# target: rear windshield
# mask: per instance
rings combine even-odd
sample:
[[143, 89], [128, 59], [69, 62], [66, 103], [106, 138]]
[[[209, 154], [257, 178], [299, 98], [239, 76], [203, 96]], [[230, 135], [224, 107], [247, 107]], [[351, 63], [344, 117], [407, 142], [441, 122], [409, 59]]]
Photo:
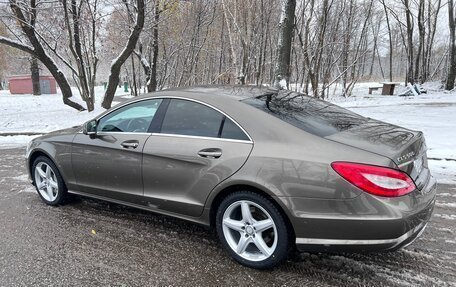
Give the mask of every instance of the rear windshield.
[[318, 136], [325, 137], [351, 128], [360, 125], [368, 120], [368, 119], [345, 109], [325, 101], [319, 100], [299, 93], [288, 91], [280, 91], [242, 100], [242, 102], [268, 113], [292, 125], [305, 131]]

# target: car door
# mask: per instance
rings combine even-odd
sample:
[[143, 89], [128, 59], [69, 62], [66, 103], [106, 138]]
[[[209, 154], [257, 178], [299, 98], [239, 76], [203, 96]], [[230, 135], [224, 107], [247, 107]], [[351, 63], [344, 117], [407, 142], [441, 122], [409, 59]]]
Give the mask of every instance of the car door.
[[143, 168], [145, 201], [148, 206], [155, 209], [198, 217], [203, 211], [205, 202], [211, 190], [218, 184], [240, 169], [247, 159], [254, 145], [244, 130], [231, 119], [221, 112], [205, 104], [191, 100], [183, 99], [168, 99], [162, 104], [167, 105], [166, 113], [163, 118], [159, 132], [153, 133], [144, 146]]
[[140, 204], [143, 196], [142, 166], [142, 152], [146, 141], [151, 134], [149, 129], [162, 100], [158, 99], [148, 99], [128, 104], [117, 109], [97, 120], [97, 135], [86, 135], [80, 132], [74, 139], [72, 149], [72, 165], [77, 184], [81, 192], [103, 197]]

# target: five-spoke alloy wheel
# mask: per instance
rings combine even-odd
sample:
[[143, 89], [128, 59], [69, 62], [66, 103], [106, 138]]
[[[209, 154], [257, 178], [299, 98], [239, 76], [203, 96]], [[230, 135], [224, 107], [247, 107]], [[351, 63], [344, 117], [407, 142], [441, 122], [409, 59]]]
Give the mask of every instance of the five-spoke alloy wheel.
[[230, 195], [223, 200], [217, 212], [216, 220], [219, 237], [225, 247], [234, 259], [247, 266], [257, 268], [271, 268], [286, 258], [290, 246], [289, 241], [290, 237], [288, 233], [287, 226], [282, 215], [274, 204], [266, 198], [258, 194], [247, 191], [245, 192], [236, 192]]
[[32, 174], [34, 181], [35, 186], [40, 196], [45, 203], [51, 205], [57, 205], [63, 202], [66, 195], [66, 187], [60, 174], [56, 166], [51, 160], [43, 156], [39, 156], [41, 157], [36, 158], [33, 164], [32, 169]]

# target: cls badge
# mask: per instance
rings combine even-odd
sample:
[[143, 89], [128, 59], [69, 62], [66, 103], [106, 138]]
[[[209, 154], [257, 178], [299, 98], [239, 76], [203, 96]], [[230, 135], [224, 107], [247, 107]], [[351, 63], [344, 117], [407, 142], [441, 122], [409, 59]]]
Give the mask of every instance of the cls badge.
[[402, 162], [407, 160], [411, 158], [415, 155], [415, 152], [413, 151], [411, 152], [410, 152], [406, 154], [399, 157], [398, 157], [397, 161], [398, 159], [398, 162]]

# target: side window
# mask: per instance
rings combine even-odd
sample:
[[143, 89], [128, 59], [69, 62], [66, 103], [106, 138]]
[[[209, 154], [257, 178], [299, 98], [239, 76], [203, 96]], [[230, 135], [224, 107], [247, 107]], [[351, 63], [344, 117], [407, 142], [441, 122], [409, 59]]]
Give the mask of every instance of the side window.
[[133, 103], [118, 109], [110, 113], [99, 120], [97, 127], [97, 132], [141, 132], [146, 133], [159, 106], [162, 100], [160, 99], [152, 99]]
[[162, 124], [161, 133], [210, 137], [219, 137], [219, 133], [224, 116], [220, 113], [213, 109], [204, 105], [192, 101], [173, 99], [170, 102]]
[[232, 139], [240, 140], [244, 140], [248, 141], [249, 139], [245, 133], [232, 121], [228, 118], [226, 118], [222, 129], [221, 138]]

